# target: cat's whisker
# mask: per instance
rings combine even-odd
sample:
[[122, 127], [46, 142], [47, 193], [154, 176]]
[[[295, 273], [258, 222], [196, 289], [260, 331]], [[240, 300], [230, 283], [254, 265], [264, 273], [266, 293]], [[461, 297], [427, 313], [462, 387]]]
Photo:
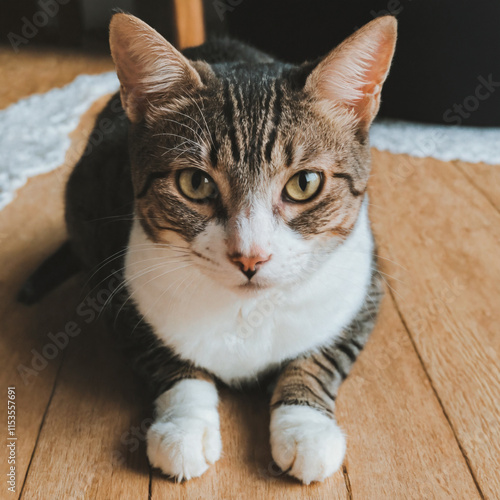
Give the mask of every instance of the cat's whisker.
[[181, 135], [168, 132], [164, 132], [156, 134], [152, 135], [154, 136], [170, 136], [179, 138], [184, 140], [185, 141], [190, 143], [199, 150], [202, 150], [203, 148], [202, 144], [199, 143], [193, 140], [186, 137], [182, 136]]
[[[169, 110], [169, 112], [175, 113], [192, 120], [199, 128], [201, 130], [205, 133], [205, 131], [199, 122], [193, 117], [181, 112], [177, 110]], [[210, 132], [208, 126], [205, 120], [206, 130], [206, 131]], [[193, 99], [192, 95], [188, 93], [188, 96], [192, 99]], [[207, 136], [211, 138], [210, 134]], [[204, 118], [203, 114], [202, 117]]]
[[[127, 303], [140, 289], [140, 288], [134, 290], [124, 302], [121, 306], [115, 318], [115, 322], [114, 325], [116, 325], [116, 321], [119, 315], [123, 308]], [[156, 276], [149, 280], [144, 284], [142, 285], [143, 287], [147, 285], [152, 281], [153, 281], [158, 277], [164, 276], [170, 272], [173, 272], [180, 269], [184, 269], [185, 267], [189, 267], [190, 263], [188, 266], [180, 266], [177, 268], [173, 270], [169, 270], [168, 272], [160, 274], [160, 275], [156, 277]], [[190, 262], [188, 261], [175, 261], [178, 262]], [[132, 278], [128, 281], [130, 281], [135, 278]]]
[[[136, 245], [135, 245], [131, 247], [126, 247], [120, 250], [103, 260], [96, 270], [93, 273], [84, 284], [83, 289], [87, 286], [90, 281], [95, 275], [98, 272], [104, 267], [112, 262], [112, 261], [122, 257], [127, 253], [142, 250], [145, 248], [136, 248]], [[155, 244], [151, 244], [151, 250], [156, 250]], [[179, 249], [172, 248], [172, 250], [180, 252], [180, 246]]]
[[[397, 281], [404, 285], [407, 284], [403, 281], [382, 271], [375, 266], [372, 266], [372, 269], [379, 272], [381, 278], [390, 290], [403, 300], [404, 300], [402, 296], [397, 292], [395, 288], [391, 286], [389, 282], [387, 281], [386, 276]], [[348, 277], [343, 278], [352, 286], [362, 289], [360, 285]], [[346, 271], [346, 267], [337, 266], [330, 264], [334, 270], [342, 271]], [[372, 299], [369, 294], [367, 294], [368, 297], [371, 301]], [[366, 252], [357, 252], [364, 255]], [[297, 279], [297, 283], [299, 283], [301, 279]], [[307, 267], [307, 263], [306, 265], [300, 267]]]
[[[128, 253], [131, 253], [139, 251], [144, 251], [144, 246], [150, 246], [150, 250], [162, 250], [157, 246], [168, 246], [152, 243], [145, 243], [147, 244], [133, 245], [130, 247], [122, 249], [104, 260], [95, 272], [92, 273], [92, 274], [83, 285], [82, 289], [85, 289], [96, 274], [107, 265], [111, 263], [114, 260], [121, 258]], [[171, 250], [181, 253], [189, 254], [191, 253], [187, 248], [185, 251], [183, 247], [174, 248], [176, 246], [172, 246]], [[101, 281], [93, 287], [86, 297], [87, 299], [90, 294], [97, 286], [108, 278], [112, 276], [111, 273], [108, 277]], [[124, 268], [120, 269], [123, 270]]]
[[[168, 108], [170, 109], [165, 110], [165, 113], [174, 113], [187, 118], [193, 121], [205, 135], [205, 137], [212, 141], [210, 133], [207, 134], [206, 132], [199, 122], [193, 117], [181, 112], [177, 110], [172, 109]], [[186, 97], [193, 99], [193, 97], [190, 93], [186, 93]], [[207, 131], [210, 132], [208, 128], [208, 125], [206, 124], [206, 120], [204, 120], [207, 128]], [[180, 125], [184, 125], [184, 124], [177, 122]], [[203, 119], [204, 119], [203, 113], [202, 115]], [[195, 104], [197, 105], [196, 101]], [[213, 146], [213, 141], [212, 144]]]
[[90, 222], [98, 222], [110, 219], [112, 219], [124, 217], [130, 217], [134, 215], [133, 211], [132, 213], [128, 214], [119, 215], [103, 217], [101, 218], [91, 219], [86, 222], [92, 223]]
[[[186, 124], [171, 119], [165, 118], [165, 121], [168, 121], [177, 124], [177, 125], [185, 127], [193, 132], [197, 137], [200, 142], [200, 144], [203, 143], [204, 140], [202, 136], [194, 129]], [[197, 122], [198, 126], [200, 125]]]
[[[95, 289], [102, 283], [112, 278], [115, 274], [123, 272], [127, 268], [124, 266], [117, 270], [118, 271], [113, 271], [95, 285], [86, 295], [83, 300], [85, 302], [92, 294]], [[147, 268], [145, 272], [149, 272], [153, 268], [160, 268], [168, 263], [168, 264], [182, 262], [183, 262], [190, 257], [186, 256], [180, 260], [168, 261], [155, 264]], [[137, 262], [143, 263], [147, 262], [154, 259], [143, 259], [143, 260]], [[123, 276], [120, 283], [120, 286], [124, 281]]]
[[103, 268], [109, 263], [121, 257], [127, 253], [128, 249], [126, 246], [125, 248], [121, 249], [105, 259], [104, 260], [92, 269], [89, 271], [92, 272], [97, 266], [97, 268], [90, 276], [86, 281], [82, 287], [83, 291], [87, 286], [95, 275]]
[[[165, 266], [165, 263], [162, 263], [151, 266], [145, 270], [142, 270], [135, 275], [122, 282], [121, 285], [116, 288], [108, 298], [102, 308], [101, 313], [109, 303], [110, 304], [112, 299], [129, 284], [134, 281], [151, 272], [161, 268]], [[173, 272], [177, 270], [177, 268], [172, 270], [167, 271], [162, 275], [168, 274], [168, 272]]]
[[[189, 256], [188, 258], [187, 256], [179, 260], [167, 262], [163, 262], [151, 265], [145, 269], [142, 269], [135, 274], [127, 278], [127, 281], [130, 282], [134, 281], [146, 274], [154, 270], [160, 269], [168, 264], [173, 264], [190, 262]], [[171, 270], [167, 269], [166, 274]], [[141, 261], [136, 262], [140, 263]]]
[[[163, 256], [157, 256], [155, 257], [150, 257], [137, 261], [137, 263], [143, 264], [143, 263], [157, 260], [162, 259], [163, 263], [168, 264], [182, 261], [180, 260], [171, 260]], [[117, 273], [125, 270], [127, 266], [124, 266], [119, 269], [111, 272], [111, 273], [99, 282], [92, 288], [87, 296], [104, 281], [110, 278]], [[175, 255], [174, 258], [177, 259], [185, 259], [191, 257], [187, 254], [183, 255]], [[137, 248], [135, 251], [139, 251]]]
[[[162, 298], [170, 289], [176, 282], [183, 278], [182, 277], [182, 276], [176, 280], [167, 288], [163, 291], [155, 302], [149, 309], [146, 313], [142, 314], [140, 319], [137, 323], [132, 331], [133, 334], [139, 325], [150, 312]], [[169, 273], [168, 272], [161, 274], [158, 276], [154, 277], [151, 281], [158, 279]], [[173, 271], [175, 271], [180, 269], [184, 269], [189, 267], [193, 264], [187, 264], [189, 265], [185, 266], [179, 268]], [[143, 285], [144, 287], [147, 283]], [[128, 298], [127, 301], [129, 300]], [[115, 320], [116, 322], [116, 317]]]
[[204, 114], [200, 108], [196, 100], [191, 95], [191, 98], [195, 105], [196, 105], [205, 124], [208, 135], [208, 136], [213, 147], [215, 147], [214, 143], [213, 142], [212, 134], [210, 133], [210, 129], [207, 122]]
[[[133, 215], [135, 216], [122, 216], [124, 217], [116, 216], [113, 220], [106, 222], [108, 223], [115, 222], [128, 221], [132, 221], [132, 222], [136, 221], [147, 220], [164, 220], [164, 218], [160, 216], [140, 217]], [[100, 221], [100, 219], [96, 219], [96, 221]], [[104, 220], [105, 218], [101, 219]]]
[[384, 282], [390, 291], [395, 294], [404, 302], [406, 302], [404, 297], [398, 292], [397, 292], [395, 288], [390, 285], [390, 284], [382, 274], [381, 277], [381, 278]]
[[390, 275], [382, 271], [378, 268], [376, 266], [372, 266], [372, 267], [373, 270], [377, 270], [380, 274], [386, 276], [386, 277], [396, 281], [406, 286], [407, 284], [406, 282], [392, 275]]
[[[163, 157], [164, 156], [168, 153], [170, 152], [178, 149], [189, 141], [185, 141], [180, 144], [174, 147], [170, 148], [166, 148], [162, 146], [160, 146], [160, 149], [164, 150], [164, 151], [161, 156]], [[183, 153], [189, 152], [191, 150], [188, 148], [186, 148], [181, 151]]]
[[381, 205], [375, 204], [371, 202], [368, 202], [368, 206], [376, 208], [376, 209], [384, 212], [388, 212], [388, 208]]
[[191, 153], [192, 150], [191, 149], [187, 149], [189, 150], [182, 151], [175, 157], [173, 161], [177, 161], [180, 157], [181, 156], [186, 153]]
[[401, 264], [389, 258], [382, 256], [378, 254], [375, 254], [378, 260], [379, 259], [385, 260], [401, 268], [406, 271], [408, 271], [408, 269]]

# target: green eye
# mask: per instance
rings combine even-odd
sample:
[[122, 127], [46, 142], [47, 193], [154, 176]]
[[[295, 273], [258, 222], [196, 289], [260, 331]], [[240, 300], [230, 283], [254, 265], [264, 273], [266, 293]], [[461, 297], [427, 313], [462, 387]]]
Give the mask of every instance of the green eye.
[[206, 174], [202, 170], [196, 169], [187, 169], [181, 171], [178, 175], [178, 185], [181, 192], [186, 197], [195, 201], [202, 201], [216, 197], [218, 193], [217, 187], [214, 181]]
[[320, 173], [305, 170], [297, 173], [286, 183], [284, 191], [287, 197], [292, 200], [298, 202], [303, 202], [308, 200], [315, 196], [319, 192], [321, 185], [322, 177]]

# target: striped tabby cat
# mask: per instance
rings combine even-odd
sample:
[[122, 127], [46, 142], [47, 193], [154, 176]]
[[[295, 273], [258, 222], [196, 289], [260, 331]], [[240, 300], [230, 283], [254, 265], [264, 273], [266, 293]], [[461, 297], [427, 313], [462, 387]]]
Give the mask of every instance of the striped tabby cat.
[[217, 382], [233, 386], [264, 379], [272, 386], [270, 435], [272, 454], [279, 467], [304, 482], [322, 481], [342, 465], [346, 440], [334, 417], [336, 394], [371, 333], [382, 294], [376, 267], [366, 191], [370, 168], [368, 132], [379, 106], [381, 88], [389, 69], [396, 39], [395, 18], [381, 17], [366, 25], [321, 60], [297, 66], [282, 63], [261, 52], [231, 40], [215, 40], [181, 54], [151, 28], [133, 16], [119, 13], [112, 18], [109, 43], [122, 87], [97, 120], [96, 129], [105, 130], [104, 140], [80, 160], [68, 183], [66, 216], [72, 247], [98, 287], [114, 273], [121, 281], [106, 307], [115, 330], [121, 335], [138, 371], [144, 376], [155, 396], [155, 421], [146, 435], [150, 464], [181, 480], [199, 476], [221, 456]]

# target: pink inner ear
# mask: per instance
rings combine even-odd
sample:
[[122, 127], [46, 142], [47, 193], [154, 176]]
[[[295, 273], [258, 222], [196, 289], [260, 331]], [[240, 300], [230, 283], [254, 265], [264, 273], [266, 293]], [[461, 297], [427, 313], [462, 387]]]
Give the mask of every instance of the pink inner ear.
[[120, 61], [116, 65], [117, 72], [122, 86], [126, 88], [127, 90], [135, 87], [140, 80], [140, 76], [135, 58], [120, 46], [116, 51], [115, 60]]
[[149, 26], [133, 16], [122, 14], [116, 14], [112, 19], [110, 27], [110, 42], [111, 50], [121, 85], [122, 102], [129, 118], [134, 122], [139, 120], [145, 115], [148, 102], [155, 102], [158, 98], [187, 87], [201, 84], [200, 76], [185, 57], [180, 53], [159, 34]]
[[361, 125], [369, 126], [378, 111], [381, 90], [389, 69], [392, 58], [396, 38], [395, 21], [391, 18], [380, 18], [370, 23], [349, 38], [327, 56], [312, 74], [308, 83], [321, 99], [327, 100], [336, 106], [352, 111]]
[[378, 110], [380, 103], [380, 98], [382, 87], [388, 73], [394, 49], [394, 44], [392, 40], [388, 40], [387, 37], [383, 37], [378, 46], [378, 49], [371, 66], [365, 75], [365, 84], [361, 86], [360, 90], [362, 94], [361, 99], [352, 108], [361, 121], [372, 121]]

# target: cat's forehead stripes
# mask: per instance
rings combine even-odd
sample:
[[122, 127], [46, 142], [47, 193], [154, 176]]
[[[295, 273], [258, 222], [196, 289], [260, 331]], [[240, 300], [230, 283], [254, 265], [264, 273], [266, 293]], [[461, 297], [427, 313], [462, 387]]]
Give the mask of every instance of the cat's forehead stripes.
[[223, 114], [225, 120], [228, 125], [227, 131], [227, 135], [229, 142], [233, 161], [236, 163], [240, 163], [240, 146], [238, 141], [235, 123], [236, 117], [236, 108], [233, 101], [235, 99], [233, 86], [229, 80], [222, 83], [224, 91], [223, 92], [224, 99]]
[[280, 123], [280, 119], [282, 114], [283, 108], [282, 102], [283, 100], [283, 95], [282, 86], [280, 82], [275, 82], [274, 89], [273, 109], [271, 117], [270, 126], [270, 134], [266, 145], [265, 154], [265, 158], [267, 162], [271, 163], [271, 156], [276, 140], [278, 127]]
[[231, 157], [224, 160], [230, 161], [239, 168], [246, 168], [251, 172], [257, 172], [272, 160], [271, 155], [275, 146], [281, 121], [283, 117], [284, 83], [282, 79], [274, 75], [262, 75], [260, 71], [253, 75], [246, 70], [245, 75], [247, 79], [237, 73], [225, 75], [221, 82], [223, 101], [223, 117], [225, 121], [225, 127], [219, 127], [219, 142], [228, 141], [230, 145], [229, 152]]
[[[294, 215], [286, 216], [283, 222], [307, 239], [323, 234], [345, 238], [351, 231], [365, 192], [369, 168], [363, 152], [365, 145], [358, 147], [356, 135], [349, 133], [349, 129], [328, 119], [312, 107], [301, 89], [291, 82], [287, 71], [269, 64], [253, 68], [237, 66], [230, 71], [226, 68], [199, 93], [177, 101], [156, 118], [153, 134], [150, 129], [144, 136], [149, 151], [156, 151], [151, 162], [143, 162], [141, 169], [137, 169], [136, 195], [139, 201], [151, 209], [143, 215], [153, 214], [156, 219], [149, 223], [148, 233], [151, 237], [154, 230], [161, 231], [163, 225], [159, 222], [162, 216], [168, 227], [178, 228], [186, 240], [193, 240], [212, 219], [223, 225], [249, 201], [270, 196], [269, 186], [277, 183], [276, 189], [283, 189], [287, 179], [301, 169], [318, 169], [324, 172], [328, 187], [317, 200], [297, 208]], [[179, 195], [174, 196], [176, 171], [191, 167], [200, 168], [216, 180], [220, 191], [224, 193], [210, 209], [193, 206]], [[272, 217], [280, 217], [280, 211], [274, 206]]]

